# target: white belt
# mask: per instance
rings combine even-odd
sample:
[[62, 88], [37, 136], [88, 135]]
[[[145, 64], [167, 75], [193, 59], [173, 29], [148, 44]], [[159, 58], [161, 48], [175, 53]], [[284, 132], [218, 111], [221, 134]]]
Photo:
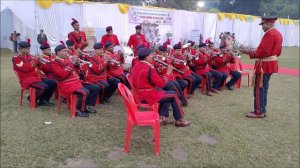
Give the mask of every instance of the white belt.
[[277, 56], [275, 55], [267, 57], [263, 58], [259, 58], [255, 60], [257, 61], [262, 62], [272, 61], [276, 61], [277, 60]]

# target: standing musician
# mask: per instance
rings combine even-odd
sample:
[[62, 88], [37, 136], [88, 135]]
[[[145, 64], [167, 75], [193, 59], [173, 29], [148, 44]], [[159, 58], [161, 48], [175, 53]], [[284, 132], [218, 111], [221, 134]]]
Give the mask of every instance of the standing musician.
[[30, 87], [32, 87], [36, 88], [36, 102], [35, 106], [51, 106], [55, 104], [49, 102], [50, 99], [57, 86], [56, 81], [44, 78], [42, 80], [38, 66], [41, 64], [38, 59], [34, 59], [30, 54], [30, 49], [31, 45], [30, 43], [30, 39], [27, 40], [29, 41], [22, 41], [18, 44], [19, 52], [21, 53], [19, 53], [12, 58], [13, 66], [14, 71], [17, 73], [21, 87], [26, 89]]
[[149, 48], [143, 47], [138, 52], [139, 61], [131, 70], [133, 82], [133, 86], [136, 90], [139, 98], [142, 102], [150, 104], [160, 103], [159, 109], [159, 113], [161, 117], [161, 124], [164, 125], [171, 123], [167, 119], [168, 115], [168, 108], [171, 104], [173, 111], [173, 115], [176, 121], [175, 124], [176, 127], [186, 127], [192, 123], [183, 119], [183, 111], [181, 107], [180, 102], [176, 94], [176, 92], [172, 91], [164, 91], [158, 88], [164, 88], [168, 80], [168, 74], [169, 76], [174, 68], [170, 65], [165, 75], [159, 77], [159, 75], [152, 64], [153, 58], [153, 54]]
[[118, 79], [114, 77], [112, 77], [107, 80], [107, 68], [109, 59], [107, 55], [104, 53], [102, 44], [100, 43], [95, 43], [94, 46], [94, 53], [95, 53], [92, 57], [88, 57], [87, 61], [91, 62], [93, 66], [88, 68], [87, 77], [87, 81], [99, 85], [101, 88], [100, 100], [105, 100], [100, 102], [102, 103], [107, 102], [110, 102], [110, 98], [115, 92], [117, 88], [118, 83], [122, 82]]
[[73, 22], [72, 20], [71, 24], [74, 30], [75, 31], [70, 32], [68, 35], [68, 39], [74, 43], [75, 45], [75, 49], [76, 49], [80, 48], [78, 49], [83, 50], [87, 45], [88, 47], [88, 43], [87, 41], [85, 32], [81, 31], [80, 30], [79, 22], [73, 18], [72, 17]]
[[229, 90], [233, 90], [233, 86], [234, 86], [241, 76], [241, 73], [237, 71], [230, 70], [230, 64], [235, 64], [235, 59], [231, 59], [233, 58], [228, 54], [226, 47], [226, 46], [222, 45], [224, 46], [220, 46], [220, 51], [221, 53], [216, 56], [213, 57], [214, 61], [214, 65], [216, 66], [216, 70], [222, 73], [222, 82], [223, 84], [226, 80], [229, 74], [232, 76], [231, 80], [225, 84], [226, 88]]
[[278, 64], [277, 57], [281, 55], [283, 38], [281, 34], [278, 30], [274, 28], [274, 24], [277, 19], [276, 17], [262, 17], [262, 20], [260, 24], [262, 28], [265, 33], [259, 45], [256, 50], [246, 49], [241, 49], [242, 52], [249, 55], [250, 59], [256, 59], [254, 68], [254, 72], [252, 82], [254, 86], [254, 111], [247, 113], [245, 117], [254, 118], [261, 118], [266, 117], [267, 96], [269, 85], [269, 81], [272, 74], [278, 72]]
[[[206, 79], [206, 95], [211, 96], [212, 96], [211, 92], [216, 93], [218, 93], [217, 88], [218, 90], [221, 86], [222, 74], [214, 70], [210, 67], [212, 60], [210, 56], [206, 51], [206, 44], [204, 43], [200, 43], [199, 46], [199, 55], [198, 53], [197, 58], [195, 61], [196, 68], [196, 72], [199, 76], [200, 75]], [[212, 79], [214, 76], [215, 80], [213, 84], [213, 86], [211, 86]]]
[[51, 72], [55, 78], [59, 83], [59, 87], [60, 91], [64, 96], [64, 97], [68, 97], [72, 94], [76, 94], [77, 96], [77, 102], [76, 109], [77, 107], [76, 116], [81, 117], [87, 117], [90, 115], [87, 113], [94, 113], [96, 112], [95, 108], [94, 108], [97, 97], [98, 96], [100, 91], [100, 87], [92, 90], [89, 90], [88, 86], [87, 88], [80, 82], [79, 77], [76, 71], [76, 67], [78, 67], [78, 58], [74, 57], [72, 57], [68, 59], [67, 50], [65, 46], [66, 45], [60, 44], [55, 48], [55, 52], [57, 56], [55, 60], [50, 63], [50, 70]]
[[136, 55], [137, 57], [137, 51], [136, 49], [139, 44], [140, 44], [146, 47], [149, 47], [150, 44], [149, 43], [145, 38], [145, 36], [146, 35], [142, 34], [142, 26], [140, 25], [138, 25], [134, 28], [136, 29], [136, 33], [130, 36], [129, 40], [128, 41], [127, 46], [128, 46], [133, 49], [135, 57]]
[[114, 33], [113, 35], [113, 31], [112, 26], [108, 26], [106, 29], [107, 34], [102, 36], [101, 41], [102, 42], [100, 42], [102, 46], [104, 46], [106, 42], [112, 42], [113, 44], [113, 46], [120, 45], [118, 38]]
[[[179, 99], [180, 99], [181, 103], [182, 106], [186, 106], [188, 104], [187, 100], [184, 96], [183, 92], [180, 85], [179, 84], [176, 80], [174, 76], [172, 71], [169, 76], [168, 74], [168, 81], [166, 85], [163, 89], [167, 91], [175, 91]], [[156, 57], [155, 59], [161, 62], [163, 62], [167, 64], [165, 65], [170, 65], [172, 64], [172, 60], [168, 57], [167, 56], [167, 48], [164, 46], [162, 45], [158, 47], [158, 52], [155, 57]], [[157, 70], [159, 75], [163, 76], [164, 75], [166, 74], [168, 67], [165, 66], [158, 62], [154, 62], [154, 66]], [[185, 80], [184, 82], [184, 86], [182, 86], [184, 89], [188, 84]]]
[[177, 72], [174, 72], [174, 75], [178, 82], [178, 83], [182, 83], [182, 80], [186, 80], [188, 83], [188, 97], [186, 98], [191, 98], [195, 91], [197, 87], [198, 88], [201, 81], [201, 77], [198, 75], [192, 72], [187, 65], [186, 59], [184, 55], [182, 53], [181, 46], [180, 44], [176, 44], [173, 46], [174, 50], [174, 54], [171, 56], [173, 60], [173, 66], [178, 69], [184, 72], [184, 74], [182, 75]]
[[125, 62], [124, 58], [122, 54], [118, 54], [113, 52], [113, 46], [112, 42], [106, 42], [105, 45], [105, 53], [109, 58], [111, 60], [109, 60], [107, 68], [108, 72], [108, 78], [112, 78], [113, 77], [117, 78], [124, 84], [126, 84], [126, 86], [129, 86], [129, 84], [127, 81], [125, 73], [123, 67], [124, 62]]

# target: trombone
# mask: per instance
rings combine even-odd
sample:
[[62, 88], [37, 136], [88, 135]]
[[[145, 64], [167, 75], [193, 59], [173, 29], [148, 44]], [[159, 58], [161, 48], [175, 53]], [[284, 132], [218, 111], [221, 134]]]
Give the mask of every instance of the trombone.
[[[162, 61], [158, 60], [158, 58], [157, 57], [153, 57], [153, 59], [154, 61], [159, 63], [164, 66], [168, 67], [169, 65], [166, 63]], [[181, 74], [182, 76], [184, 73], [184, 72], [177, 69], [173, 67], [173, 70]]]
[[[92, 63], [88, 61], [85, 61], [79, 58], [78, 59], [77, 57], [75, 62], [77, 62], [77, 61], [81, 64], [88, 64], [89, 67], [92, 67]], [[68, 58], [72, 60], [73, 57], [74, 59], [74, 56], [67, 55], [68, 57]]]

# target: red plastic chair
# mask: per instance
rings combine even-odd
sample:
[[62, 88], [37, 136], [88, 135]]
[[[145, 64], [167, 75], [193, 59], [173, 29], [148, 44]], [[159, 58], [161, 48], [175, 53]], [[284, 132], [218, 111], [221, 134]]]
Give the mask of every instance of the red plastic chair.
[[154, 132], [155, 150], [155, 154], [159, 156], [160, 150], [160, 125], [159, 116], [157, 111], [145, 111], [141, 112], [139, 111], [132, 95], [128, 88], [123, 84], [119, 82], [118, 86], [118, 90], [122, 97], [123, 98], [127, 113], [127, 123], [126, 130], [125, 143], [124, 150], [127, 154], [128, 153], [132, 131], [133, 126], [150, 126], [152, 127]]
[[[25, 90], [29, 90], [30, 102], [30, 107], [31, 109], [35, 109], [36, 97], [36, 89], [34, 87], [24, 88], [21, 87], [21, 83], [20, 86], [20, 106], [24, 105], [23, 104], [23, 94]], [[20, 78], [18, 74], [15, 70], [13, 70], [17, 77], [20, 84]]]
[[[243, 70], [242, 63], [240, 58], [237, 58], [238, 63], [240, 71], [239, 71], [243, 77], [244, 76], [246, 75], [248, 80], [248, 86], [249, 88], [250, 78], [250, 72], [246, 71]], [[237, 85], [237, 87], [240, 88], [241, 84], [242, 77], [238, 80]]]
[[156, 105], [151, 105], [143, 103], [139, 103], [141, 102], [139, 98], [138, 97], [137, 93], [134, 86], [133, 87], [132, 78], [131, 74], [128, 73], [126, 76], [126, 77], [131, 88], [131, 89], [133, 96], [134, 99], [138, 107], [143, 108], [145, 108], [151, 110], [158, 111], [158, 106]]
[[[67, 109], [70, 109], [71, 111], [72, 118], [75, 118], [76, 116], [76, 108], [77, 100], [77, 96], [76, 94], [72, 94], [68, 97], [67, 98]], [[58, 85], [59, 94], [58, 99], [58, 107], [57, 112], [59, 113], [60, 111], [62, 100], [64, 97], [60, 89], [59, 84]]]

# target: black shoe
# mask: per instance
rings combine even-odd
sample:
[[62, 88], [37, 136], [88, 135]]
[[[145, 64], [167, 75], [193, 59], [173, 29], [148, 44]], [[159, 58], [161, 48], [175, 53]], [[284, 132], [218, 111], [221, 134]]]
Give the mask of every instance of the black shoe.
[[187, 100], [185, 99], [184, 98], [181, 102], [182, 107], [183, 106], [187, 106], [188, 104]]
[[76, 116], [79, 117], [89, 117], [89, 114], [85, 112], [82, 112], [78, 110], [76, 112]]
[[225, 87], [229, 90], [233, 90], [232, 87], [226, 84]]
[[47, 102], [49, 101], [43, 100], [41, 102], [41, 99], [38, 104], [40, 106], [52, 106], [55, 104], [52, 103]]
[[97, 112], [94, 106], [87, 106], [86, 110], [85, 111], [85, 112], [90, 113], [97, 113]]
[[108, 103], [111, 102], [110, 98], [104, 98], [103, 100]]

